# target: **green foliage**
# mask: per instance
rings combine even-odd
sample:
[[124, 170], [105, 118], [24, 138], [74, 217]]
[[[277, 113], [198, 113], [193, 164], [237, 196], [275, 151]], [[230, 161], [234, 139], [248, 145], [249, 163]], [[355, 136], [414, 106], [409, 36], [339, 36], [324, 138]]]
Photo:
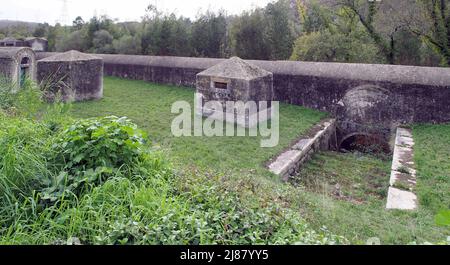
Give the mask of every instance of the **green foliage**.
[[140, 44], [141, 39], [136, 37], [133, 37], [129, 35], [125, 35], [120, 38], [121, 39], [115, 40], [113, 42], [113, 46], [116, 53], [121, 54], [140, 54], [141, 52], [141, 42]]
[[[175, 233], [193, 233], [180, 228], [184, 223], [180, 212], [193, 213], [192, 209], [178, 206], [186, 200], [180, 198], [199, 197], [193, 204], [213, 205], [217, 194], [228, 193], [237, 194], [242, 205], [235, 209], [250, 214], [250, 209], [259, 208], [264, 209], [275, 204], [281, 212], [289, 211], [306, 219], [309, 226], [320, 234], [324, 225], [332, 234], [343, 235], [354, 244], [365, 244], [368, 238], [378, 237], [383, 244], [404, 244], [415, 241], [420, 243], [442, 241], [449, 230], [436, 226], [434, 218], [436, 213], [423, 206], [416, 212], [386, 211], [386, 195], [389, 182], [390, 162], [364, 155], [329, 153], [320, 154], [307, 164], [308, 170], [303, 179], [310, 179], [307, 187], [294, 187], [282, 183], [265, 169], [265, 162], [274, 157], [324, 116], [320, 113], [292, 105], [280, 104], [280, 145], [273, 148], [259, 148], [259, 137], [173, 137], [170, 130], [170, 123], [176, 115], [169, 112], [172, 102], [183, 100], [193, 103], [194, 90], [170, 86], [151, 84], [147, 82], [108, 77], [104, 82], [104, 99], [99, 102], [87, 102], [74, 104], [71, 115], [82, 118], [114, 114], [130, 116], [167, 154], [167, 158], [178, 172], [170, 182], [170, 187], [177, 187], [173, 194], [166, 190], [154, 191], [150, 188], [140, 192], [140, 209], [152, 207], [144, 217], [140, 216], [130, 220], [129, 205], [136, 205], [136, 201], [124, 202], [120, 211], [111, 213], [114, 217], [102, 231], [114, 231], [110, 236], [114, 238], [124, 226], [122, 239], [135, 230], [142, 231], [135, 236], [141, 238], [152, 231], [148, 219], [165, 221], [150, 221], [156, 228], [176, 238], [181, 238], [172, 234], [170, 227], [176, 225]], [[198, 186], [204, 182], [203, 176], [214, 182], [216, 194], [212, 195], [203, 190], [209, 186], [207, 180], [203, 188]], [[280, 234], [289, 233], [293, 236], [304, 233], [298, 225], [292, 233], [289, 228], [277, 230]], [[97, 231], [98, 225], [106, 218], [102, 215], [93, 221], [88, 230]], [[97, 242], [118, 242], [103, 232]], [[447, 164], [443, 159], [438, 159], [435, 164], [430, 164], [431, 169], [440, 164], [443, 173]], [[435, 146], [439, 137], [434, 137], [422, 145]], [[336, 198], [334, 194], [338, 182], [343, 196]], [[121, 193], [127, 199], [132, 194], [138, 194], [134, 190]], [[272, 236], [269, 242], [283, 242], [282, 238]], [[435, 187], [433, 183], [426, 186], [430, 189], [435, 189], [444, 183], [440, 181]], [[164, 194], [163, 199], [156, 203], [154, 197]], [[172, 241], [159, 235], [158, 239], [174, 243], [179, 241]], [[447, 149], [435, 147], [430, 150], [440, 150], [445, 153]], [[443, 130], [440, 137], [446, 138], [447, 131]], [[208, 206], [208, 211], [217, 212], [212, 206]], [[252, 230], [243, 230], [251, 233], [258, 228], [254, 225]], [[119, 205], [115, 199], [107, 204]], [[201, 237], [210, 238], [213, 234], [206, 236], [204, 231]], [[449, 190], [443, 184], [441, 192]], [[212, 201], [202, 196], [206, 192]], [[182, 245], [190, 239], [180, 239]], [[302, 242], [299, 238], [289, 243]], [[122, 215], [122, 211], [128, 213], [123, 217], [117, 218]], [[236, 231], [233, 237], [241, 238]], [[209, 226], [199, 226], [208, 231]], [[98, 204], [105, 202], [99, 197]], [[214, 227], [209, 218], [205, 220]], [[178, 207], [183, 210], [169, 210]], [[167, 219], [169, 226], [163, 225]], [[131, 236], [128, 242], [134, 242]], [[428, 165], [425, 160], [421, 165]], [[282, 219], [268, 215], [277, 220]], [[155, 212], [159, 213], [152, 219]], [[265, 227], [271, 227], [266, 222]]]
[[[367, 63], [379, 63], [383, 61], [378, 48], [363, 28], [357, 16], [346, 8], [340, 8], [334, 12], [334, 19], [330, 12], [314, 3], [311, 8], [313, 13], [310, 15], [315, 15], [322, 19], [313, 26], [308, 24], [308, 20], [305, 22], [306, 32], [295, 41], [293, 52], [291, 56], [291, 60], [317, 61], [334, 62]], [[310, 31], [316, 28], [321, 30]]]
[[412, 32], [422, 37], [427, 45], [428, 45], [434, 50], [436, 54], [440, 55], [442, 59], [441, 64], [443, 66], [450, 66], [450, 9], [449, 4], [445, 1], [428, 1], [420, 0], [421, 7], [423, 8], [426, 19], [425, 23], [429, 26], [429, 31], [424, 31], [419, 28], [412, 27]]
[[93, 45], [92, 50], [94, 53], [98, 53], [105, 54], [112, 53], [114, 52], [113, 45], [112, 46], [114, 37], [106, 30], [102, 29], [101, 30], [94, 32], [94, 36], [92, 42]]
[[112, 116], [102, 118], [82, 120], [76, 121], [61, 132], [52, 148], [56, 151], [56, 156], [53, 162], [55, 166], [61, 167], [61, 171], [57, 177], [51, 181], [48, 188], [44, 189], [42, 198], [45, 200], [55, 201], [68, 192], [78, 195], [85, 188], [84, 185], [98, 185], [104, 182], [108, 178], [117, 174], [119, 170], [127, 170], [123, 168], [132, 166], [141, 158], [144, 151], [145, 134], [136, 128], [138, 127], [125, 117], [119, 118]]
[[337, 199], [357, 203], [363, 203], [373, 199], [385, 199], [389, 185], [390, 163], [386, 160], [379, 159], [374, 156], [366, 155], [359, 153], [346, 153], [348, 154], [330, 152], [326, 152], [315, 155], [313, 160], [305, 166], [298, 176], [293, 177], [290, 181], [296, 185], [300, 185], [315, 192], [328, 195]]
[[144, 23], [144, 27], [141, 44], [144, 54], [157, 55], [189, 56], [192, 52], [190, 47], [189, 32], [190, 21], [183, 18], [178, 18], [173, 14], [160, 17], [160, 16]]
[[227, 48], [227, 21], [226, 17], [224, 13], [220, 12], [217, 14], [209, 11], [204, 14], [200, 15], [197, 19], [192, 25], [192, 44], [196, 56], [209, 57], [218, 58], [226, 56]]
[[271, 60], [285, 60], [291, 56], [292, 52], [293, 44], [294, 40], [293, 29], [291, 28], [290, 13], [290, 1], [278, 1], [273, 3], [269, 3], [265, 9], [264, 17], [267, 21], [268, 26], [266, 30], [267, 39], [270, 45], [271, 54], [270, 57]]
[[367, 63], [373, 63], [382, 61], [378, 55], [376, 47], [370, 43], [361, 42], [360, 39], [342, 34], [333, 34], [328, 30], [317, 32], [313, 32], [302, 36], [297, 39], [295, 43], [293, 52], [290, 59], [292, 60], [311, 61], [336, 62]]
[[3, 111], [10, 115], [14, 115], [21, 116], [19, 115], [32, 116], [36, 114], [36, 113], [42, 106], [41, 99], [40, 101], [41, 94], [40, 90], [37, 85], [30, 80], [26, 79], [21, 88], [19, 88], [16, 83], [4, 77], [0, 77], [0, 111]]
[[[0, 113], [0, 244], [334, 244], [349, 243], [346, 239], [335, 234], [344, 235], [353, 243], [365, 243], [369, 237], [379, 237], [383, 244], [404, 244], [410, 242], [441, 242], [449, 227], [438, 227], [435, 222], [435, 209], [444, 208], [449, 188], [445, 185], [448, 160], [446, 141], [448, 134], [445, 125], [421, 126], [414, 128], [416, 159], [419, 178], [418, 189], [426, 190], [435, 189], [437, 194], [430, 194], [433, 204], [422, 204], [417, 212], [385, 211], [385, 196], [390, 164], [375, 158], [356, 155], [323, 153], [313, 159], [306, 170], [305, 178], [317, 181], [304, 186], [294, 187], [269, 178], [263, 163], [280, 151], [322, 117], [321, 113], [289, 105], [281, 105], [281, 141], [279, 147], [261, 150], [257, 144], [259, 139], [240, 138], [178, 138], [170, 137], [170, 105], [177, 100], [192, 100], [194, 91], [188, 89], [113, 78], [105, 78], [105, 100], [75, 104], [72, 115], [88, 117], [114, 113], [130, 116], [161, 145], [165, 153], [138, 140], [140, 151], [132, 150], [135, 158], [123, 164], [105, 154], [121, 148], [119, 143], [130, 136], [129, 129], [122, 130], [123, 126], [132, 126], [137, 139], [146, 138], [125, 119], [115, 125], [119, 119], [114, 117], [72, 121], [66, 111], [68, 106], [58, 103], [27, 117]], [[73, 187], [51, 204], [48, 189], [54, 185], [59, 177], [65, 185], [63, 189], [80, 180], [78, 187]], [[102, 171], [107, 163], [97, 163], [97, 157], [116, 163], [114, 172]], [[87, 158], [97, 149], [108, 150], [94, 158]], [[67, 167], [69, 161], [79, 169], [73, 171]], [[73, 163], [78, 153], [83, 155], [79, 163]], [[65, 142], [71, 151], [66, 153], [62, 146]], [[335, 193], [336, 183], [340, 184], [340, 193]], [[90, 178], [97, 167], [99, 171], [95, 178]], [[85, 149], [84, 144], [90, 144], [93, 148]], [[81, 177], [73, 182], [72, 175]], [[77, 143], [78, 136], [86, 140]], [[111, 148], [111, 142], [118, 146]], [[420, 199], [424, 193], [418, 193]]]
[[436, 215], [435, 220], [437, 225], [444, 226], [450, 226], [450, 210], [442, 210]]
[[256, 10], [251, 13], [245, 12], [238, 18], [233, 21], [230, 32], [233, 50], [236, 55], [245, 59], [257, 59], [266, 60], [270, 58], [270, 46], [265, 35], [265, 30], [266, 26], [263, 13], [259, 10]]
[[[416, 244], [422, 244], [430, 242], [438, 243], [445, 239], [449, 232], [448, 227], [441, 227], [436, 225], [435, 218], [436, 212], [427, 205], [421, 204], [417, 211], [386, 211], [386, 198], [389, 185], [390, 167], [390, 161], [384, 161], [376, 157], [362, 154], [323, 152], [314, 156], [311, 161], [303, 167], [298, 177], [292, 180], [299, 186], [291, 193], [293, 204], [299, 204], [299, 211], [303, 212], [310, 225], [315, 228], [325, 226], [334, 233], [343, 235], [354, 243], [366, 244], [368, 239], [374, 237], [380, 238], [381, 244], [408, 244], [412, 242]], [[422, 187], [427, 187], [431, 189], [441, 189], [435, 186], [422, 182]], [[415, 138], [416, 145], [421, 143]], [[418, 194], [420, 200], [424, 195]]]
[[208, 172], [191, 169], [173, 171], [164, 154], [149, 147], [144, 141], [146, 137], [130, 120], [112, 116], [82, 120], [68, 120], [65, 105], [58, 103], [40, 111], [38, 119], [7, 115], [0, 112], [0, 244], [295, 244], [338, 244], [347, 242], [344, 238], [334, 235], [325, 229], [313, 231], [297, 213], [288, 209], [271, 197], [261, 198], [254, 193], [254, 180], [250, 177], [236, 179], [218, 172]]
[[[6, 204], [11, 205], [22, 201], [22, 196], [31, 196], [33, 190], [41, 188], [45, 180], [51, 178], [53, 173], [48, 165], [46, 154], [51, 154], [52, 132], [43, 124], [37, 124], [27, 119], [23, 119], [15, 117], [11, 118], [0, 114], [0, 195], [0, 204]], [[11, 216], [5, 217], [3, 218], [10, 218]]]
[[415, 144], [414, 149], [414, 159], [417, 166], [417, 191], [419, 199], [421, 205], [430, 209], [436, 214], [439, 210], [445, 210], [450, 208], [450, 164], [447, 162], [450, 161], [450, 124], [436, 125], [422, 125], [414, 125], [413, 132]]
[[[84, 30], [77, 30], [72, 32], [67, 35], [58, 34], [58, 39], [56, 39], [55, 44], [55, 50], [59, 52], [62, 52], [72, 50], [76, 50], [81, 51], [83, 52], [88, 50], [90, 45], [87, 40], [87, 32]], [[49, 40], [49, 42], [49, 47], [51, 44]]]
[[281, 60], [303, 60], [369, 63], [382, 63], [433, 66], [449, 66], [450, 51], [448, 37], [450, 24], [445, 22], [449, 20], [449, 6], [443, 1], [408, 1], [404, 0], [394, 1], [342, 0], [336, 3], [332, 1], [314, 0], [305, 1], [277, 0], [269, 3], [264, 7], [248, 11], [238, 15], [227, 15], [225, 11], [213, 12], [209, 10], [198, 14], [194, 20], [161, 11], [154, 5], [148, 5], [141, 22], [118, 22], [106, 16], [94, 17], [87, 21], [78, 16], [74, 20], [71, 26], [40, 24], [29, 26], [22, 24], [0, 29], [0, 36], [27, 37], [33, 35], [48, 38], [50, 51], [80, 50], [85, 52], [156, 55], [171, 56], [191, 56], [220, 58], [237, 56], [248, 59]]
[[77, 16], [73, 22], [73, 27], [77, 30], [81, 30], [85, 23], [83, 19], [81, 18], [83, 17]]

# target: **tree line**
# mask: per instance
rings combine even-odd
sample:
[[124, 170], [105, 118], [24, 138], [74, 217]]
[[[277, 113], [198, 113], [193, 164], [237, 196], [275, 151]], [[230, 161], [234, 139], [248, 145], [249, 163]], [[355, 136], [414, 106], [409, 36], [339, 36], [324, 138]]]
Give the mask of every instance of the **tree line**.
[[70, 26], [40, 24], [31, 32], [24, 29], [15, 29], [10, 27], [6, 30], [0, 30], [0, 37], [12, 35], [22, 37], [29, 35], [48, 38], [50, 51], [65, 51], [74, 49], [85, 52], [153, 55], [170, 56], [189, 56], [222, 58], [236, 55], [245, 59], [278, 60], [293, 60], [362, 63], [375, 63], [438, 66], [450, 66], [450, 0], [278, 0], [270, 3], [265, 7], [246, 11], [239, 15], [228, 16], [225, 11], [200, 13], [194, 20], [173, 14], [162, 13], [154, 5], [149, 5], [140, 21], [120, 23], [106, 16], [94, 17], [87, 21], [78, 16]]

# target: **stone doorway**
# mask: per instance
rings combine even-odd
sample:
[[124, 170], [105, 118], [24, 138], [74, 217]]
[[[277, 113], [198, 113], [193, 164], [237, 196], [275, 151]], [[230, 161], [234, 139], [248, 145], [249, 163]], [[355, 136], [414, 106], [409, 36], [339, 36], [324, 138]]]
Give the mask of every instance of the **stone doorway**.
[[30, 77], [30, 58], [28, 57], [23, 57], [21, 60], [20, 66], [19, 81], [18, 79], [20, 87], [22, 87], [24, 84], [26, 80], [26, 79]]

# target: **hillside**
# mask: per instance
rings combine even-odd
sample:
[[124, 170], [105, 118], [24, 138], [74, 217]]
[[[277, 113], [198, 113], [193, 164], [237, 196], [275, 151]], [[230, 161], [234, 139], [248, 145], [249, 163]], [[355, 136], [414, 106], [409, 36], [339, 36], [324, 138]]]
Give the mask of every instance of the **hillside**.
[[30, 30], [34, 30], [38, 25], [38, 23], [32, 22], [19, 21], [11, 20], [0, 20], [0, 29], [4, 29], [4, 28], [20, 26], [22, 27], [26, 27]]

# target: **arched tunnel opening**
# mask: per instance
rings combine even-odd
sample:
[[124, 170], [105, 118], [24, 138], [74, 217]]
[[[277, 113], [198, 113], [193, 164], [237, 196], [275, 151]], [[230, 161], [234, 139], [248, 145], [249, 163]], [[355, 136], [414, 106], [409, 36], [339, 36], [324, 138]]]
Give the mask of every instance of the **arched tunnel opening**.
[[339, 146], [339, 150], [342, 152], [350, 152], [357, 151], [363, 153], [367, 153], [377, 155], [385, 155], [391, 153], [391, 149], [389, 143], [382, 137], [375, 135], [356, 133], [344, 138]]

